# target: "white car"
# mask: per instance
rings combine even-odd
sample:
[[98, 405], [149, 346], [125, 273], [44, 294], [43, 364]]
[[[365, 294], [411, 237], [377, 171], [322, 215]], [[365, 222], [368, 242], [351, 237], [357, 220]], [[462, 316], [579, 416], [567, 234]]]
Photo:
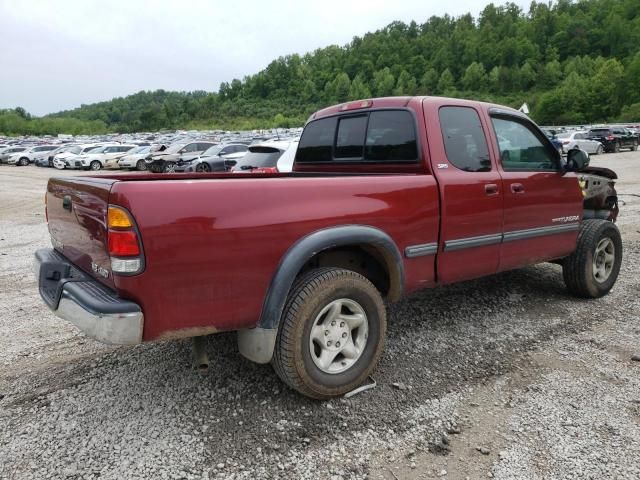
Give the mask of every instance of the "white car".
[[235, 173], [268, 173], [291, 172], [293, 165], [296, 152], [298, 147], [299, 139], [293, 139], [269, 141], [249, 146], [249, 150], [245, 156], [241, 158], [231, 171]]
[[110, 146], [105, 149], [102, 154], [94, 159], [90, 167], [94, 171], [96, 168], [95, 160], [102, 162], [102, 167], [108, 169], [119, 169], [119, 159], [138, 146], [131, 144], [129, 145], [122, 145]]
[[0, 152], [0, 163], [7, 163], [9, 157], [16, 153], [22, 152], [26, 150], [27, 149], [26, 147], [18, 146], [11, 146], [13, 147], [6, 148]]
[[13, 164], [21, 166], [25, 166], [36, 161], [41, 158], [48, 155], [52, 151], [59, 147], [56, 145], [40, 145], [36, 146], [30, 147], [25, 150], [21, 152], [15, 153], [10, 156], [7, 161], [9, 164]]
[[604, 151], [604, 146], [599, 141], [588, 139], [588, 132], [584, 131], [575, 131], [573, 132], [564, 132], [556, 135], [557, 139], [562, 142], [563, 150], [565, 153], [574, 148], [578, 148], [590, 154], [602, 154]]
[[102, 144], [91, 144], [77, 145], [72, 147], [61, 153], [55, 155], [53, 159], [53, 166], [58, 169], [78, 169], [82, 168], [82, 164], [80, 157], [94, 149], [100, 148]]
[[118, 161], [119, 168], [124, 168], [142, 170], [146, 170], [145, 158], [150, 157], [152, 146], [140, 146], [135, 148], [128, 151], [124, 156], [120, 157]]

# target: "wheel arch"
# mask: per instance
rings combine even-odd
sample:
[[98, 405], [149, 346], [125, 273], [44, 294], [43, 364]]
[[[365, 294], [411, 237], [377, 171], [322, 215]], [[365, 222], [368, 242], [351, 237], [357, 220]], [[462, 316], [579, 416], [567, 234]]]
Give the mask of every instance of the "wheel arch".
[[[388, 234], [377, 228], [364, 225], [346, 225], [318, 230], [298, 240], [283, 256], [272, 278], [264, 298], [262, 309], [256, 328], [238, 331], [238, 343], [241, 354], [258, 363], [268, 363], [272, 357], [277, 331], [287, 298], [296, 278], [308, 268], [313, 268], [314, 259], [325, 259], [321, 265], [348, 268], [344, 263], [344, 258], [352, 258], [349, 254], [359, 259], [370, 259], [383, 268], [386, 278], [382, 279], [370, 274], [376, 269], [359, 271], [373, 283], [390, 302], [400, 300], [404, 290], [404, 266], [401, 253], [394, 241]], [[340, 260], [332, 262], [331, 258]]]

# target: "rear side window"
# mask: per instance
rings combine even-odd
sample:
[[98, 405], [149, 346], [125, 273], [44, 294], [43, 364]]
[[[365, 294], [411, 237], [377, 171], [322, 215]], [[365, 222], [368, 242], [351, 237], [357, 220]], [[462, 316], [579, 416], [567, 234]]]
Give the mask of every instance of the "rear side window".
[[447, 159], [458, 169], [469, 172], [491, 171], [491, 162], [485, 137], [478, 113], [474, 109], [467, 107], [443, 107], [438, 111]]
[[325, 118], [310, 122], [305, 128], [298, 147], [295, 161], [301, 163], [352, 162], [369, 163], [415, 162], [419, 159], [415, 123], [412, 114], [405, 110], [381, 110], [354, 115]]
[[590, 130], [589, 134], [593, 136], [606, 136], [610, 135], [610, 130], [608, 129], [594, 129]]

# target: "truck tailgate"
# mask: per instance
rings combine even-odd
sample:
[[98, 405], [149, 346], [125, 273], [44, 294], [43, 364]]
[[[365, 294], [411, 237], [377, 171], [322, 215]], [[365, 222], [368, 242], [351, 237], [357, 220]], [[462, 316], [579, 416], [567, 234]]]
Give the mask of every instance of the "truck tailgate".
[[108, 273], [111, 269], [107, 246], [107, 232], [106, 219], [111, 187], [117, 180], [106, 178], [74, 177], [76, 178], [51, 178], [48, 183], [46, 197], [48, 224], [54, 248], [78, 267], [105, 285], [114, 288], [113, 276]]

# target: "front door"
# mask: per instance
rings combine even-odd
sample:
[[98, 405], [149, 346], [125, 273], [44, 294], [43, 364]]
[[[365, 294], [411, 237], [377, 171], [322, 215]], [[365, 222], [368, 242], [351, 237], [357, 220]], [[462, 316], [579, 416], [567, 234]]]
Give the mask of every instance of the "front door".
[[553, 146], [540, 130], [527, 118], [500, 110], [489, 115], [496, 137], [496, 142], [491, 142], [499, 148], [499, 167], [502, 178], [501, 188], [504, 193], [504, 234], [500, 257], [500, 270], [506, 270], [568, 255], [575, 249], [579, 226], [582, 214], [582, 194], [575, 173], [563, 173], [561, 160]]
[[491, 158], [488, 146], [488, 125], [479, 108], [470, 107], [468, 103], [458, 104], [452, 99], [438, 105], [432, 101], [425, 102], [425, 119], [430, 139], [441, 134], [443, 141], [432, 141], [429, 145], [432, 170], [438, 181], [441, 203], [441, 226], [437, 262], [437, 278], [439, 283], [449, 283], [491, 274], [497, 272], [502, 234], [502, 199], [503, 195], [500, 176], [495, 163]]

